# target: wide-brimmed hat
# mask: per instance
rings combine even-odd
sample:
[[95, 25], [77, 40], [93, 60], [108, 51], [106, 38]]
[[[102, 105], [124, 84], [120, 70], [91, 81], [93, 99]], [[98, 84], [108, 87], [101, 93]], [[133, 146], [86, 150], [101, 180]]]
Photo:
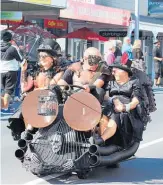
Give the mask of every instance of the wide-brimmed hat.
[[127, 72], [129, 75], [130, 77], [132, 74], [131, 66], [132, 62], [129, 58], [128, 54], [127, 53], [123, 53], [122, 57], [117, 60], [112, 64], [108, 67], [114, 68], [112, 67], [117, 68], [118, 68], [123, 70]]
[[56, 57], [62, 56], [61, 52], [61, 48], [59, 44], [55, 41], [52, 39], [45, 39], [43, 43], [43, 44], [40, 45], [38, 49], [38, 52], [42, 52], [40, 51], [46, 52], [53, 56], [58, 56]]

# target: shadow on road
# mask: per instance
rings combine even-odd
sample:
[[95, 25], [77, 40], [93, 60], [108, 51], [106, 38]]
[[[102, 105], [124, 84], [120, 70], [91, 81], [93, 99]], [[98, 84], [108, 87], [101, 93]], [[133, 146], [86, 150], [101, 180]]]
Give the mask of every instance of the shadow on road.
[[125, 162], [120, 164], [120, 168], [114, 169], [108, 169], [104, 167], [95, 169], [91, 172], [89, 177], [85, 180], [78, 179], [77, 175], [73, 175], [69, 177], [63, 176], [59, 178], [48, 181], [48, 183], [53, 184], [88, 184], [107, 183], [105, 184], [112, 183], [117, 183], [124, 184], [131, 183], [136, 184], [140, 183], [151, 184], [163, 184], [163, 159], [153, 158], [137, 158], [136, 160], [130, 161]]

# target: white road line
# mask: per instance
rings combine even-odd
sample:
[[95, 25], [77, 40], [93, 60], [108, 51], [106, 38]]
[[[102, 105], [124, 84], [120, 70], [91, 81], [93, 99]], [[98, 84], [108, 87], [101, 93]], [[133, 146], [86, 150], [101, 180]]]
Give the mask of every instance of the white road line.
[[159, 138], [161, 139], [157, 139], [153, 141], [145, 143], [146, 144], [141, 144], [139, 148], [139, 150], [142, 149], [146, 148], [150, 146], [158, 143], [163, 142], [163, 138]]
[[[54, 179], [62, 175], [63, 175], [63, 173], [61, 174], [57, 174], [45, 176], [46, 177], [35, 179], [37, 180], [30, 181], [22, 185], [37, 185], [37, 184], [45, 182], [45, 184], [49, 183], [46, 181]], [[159, 138], [161, 139], [157, 139], [153, 141], [145, 143], [140, 145], [139, 150], [143, 149], [158, 143], [163, 142], [163, 138]]]

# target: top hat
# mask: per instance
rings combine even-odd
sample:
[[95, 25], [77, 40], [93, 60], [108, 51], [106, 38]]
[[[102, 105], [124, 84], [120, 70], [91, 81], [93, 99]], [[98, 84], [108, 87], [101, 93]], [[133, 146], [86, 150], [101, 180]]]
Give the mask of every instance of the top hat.
[[121, 58], [120, 58], [112, 64], [111, 63], [110, 67], [113, 67], [121, 69], [125, 71], [129, 74], [130, 77], [132, 74], [131, 68], [132, 62], [129, 58], [128, 54], [126, 52], [124, 53], [123, 54]]
[[43, 43], [43, 44], [40, 45], [38, 49], [38, 52], [42, 52], [40, 51], [46, 52], [53, 56], [59, 56], [57, 57], [62, 56], [61, 52], [61, 48], [59, 44], [55, 41], [52, 39], [45, 39]]

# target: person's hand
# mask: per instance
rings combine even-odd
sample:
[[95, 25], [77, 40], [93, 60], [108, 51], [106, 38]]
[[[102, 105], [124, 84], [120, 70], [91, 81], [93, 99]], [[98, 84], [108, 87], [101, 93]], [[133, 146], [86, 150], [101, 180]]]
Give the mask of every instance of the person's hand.
[[86, 92], [90, 93], [90, 89], [88, 85], [83, 85], [83, 87], [84, 87]]
[[116, 112], [123, 112], [125, 109], [125, 105], [121, 103], [119, 99], [117, 99], [113, 100], [113, 102], [115, 107], [114, 108]]
[[28, 63], [27, 65], [27, 60], [25, 58], [21, 64], [21, 71], [26, 71], [27, 69]]

